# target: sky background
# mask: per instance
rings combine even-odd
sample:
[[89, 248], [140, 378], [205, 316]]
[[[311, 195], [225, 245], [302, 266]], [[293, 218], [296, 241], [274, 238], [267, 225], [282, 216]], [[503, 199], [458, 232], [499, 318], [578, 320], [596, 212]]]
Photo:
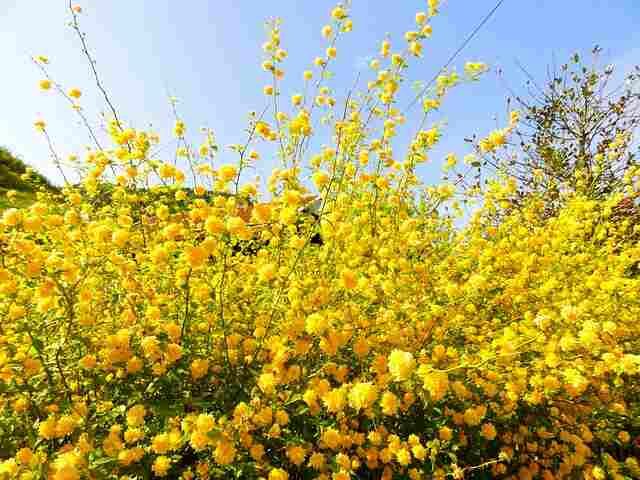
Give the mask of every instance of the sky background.
[[[153, 0], [79, 0], [83, 10], [80, 20], [104, 83], [125, 123], [141, 128], [152, 125], [167, 146], [167, 160], [171, 158], [172, 118], [166, 91], [179, 98], [178, 110], [193, 134], [201, 125], [213, 128], [221, 146], [243, 141], [248, 111], [262, 109], [266, 102], [261, 88], [269, 82], [269, 75], [260, 69], [265, 20], [276, 15], [283, 19], [282, 46], [290, 52], [285, 64], [285, 104], [290, 94], [302, 90], [302, 71], [310, 67], [314, 57], [323, 53], [327, 44], [319, 33], [336, 2], [325, 0], [195, 0], [185, 1]], [[603, 48], [602, 64], [615, 63], [621, 71], [640, 63], [640, 2], [636, 0], [507, 0], [454, 62], [460, 73], [466, 60], [482, 60], [493, 69], [481, 81], [461, 86], [449, 96], [435, 120], [447, 121], [444, 141], [434, 155], [434, 164], [423, 168], [420, 173], [427, 182], [439, 177], [439, 157], [450, 151], [463, 155], [469, 150], [463, 139], [474, 134], [482, 135], [507, 121], [506, 99], [512, 91], [524, 93], [525, 76], [518, 66], [518, 62], [543, 84], [549, 64], [560, 64], [576, 51], [586, 55], [596, 43]], [[0, 0], [0, 143], [56, 181], [61, 181], [52, 164], [45, 141], [32, 127], [37, 117], [46, 120], [55, 148], [61, 156], [82, 152], [89, 139], [68, 104], [54, 92], [41, 92], [37, 85], [42, 76], [30, 60], [30, 55], [48, 55], [51, 75], [66, 88], [77, 87], [84, 92], [80, 102], [89, 118], [97, 124], [100, 112], [106, 110], [72, 30], [67, 25], [69, 18], [67, 0]], [[403, 32], [413, 29], [415, 12], [427, 9], [425, 0], [353, 0], [354, 30], [339, 41], [337, 61], [331, 69], [336, 74], [328, 83], [339, 100], [345, 96], [359, 72], [363, 70], [361, 86], [372, 75], [366, 65], [387, 33], [395, 46], [404, 47]], [[412, 80], [429, 80], [493, 6], [497, 0], [443, 0], [442, 13], [433, 20], [434, 36], [425, 43], [423, 59], [412, 63], [407, 75]], [[258, 171], [264, 175], [276, 164], [273, 159], [263, 158]], [[233, 161], [232, 153], [222, 150], [220, 162]], [[398, 106], [405, 107], [412, 92], [408, 90]]]

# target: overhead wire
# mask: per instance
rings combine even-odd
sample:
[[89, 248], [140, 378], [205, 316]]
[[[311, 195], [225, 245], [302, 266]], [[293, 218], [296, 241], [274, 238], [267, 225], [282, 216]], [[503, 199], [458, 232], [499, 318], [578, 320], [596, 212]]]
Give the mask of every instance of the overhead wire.
[[495, 5], [484, 17], [480, 22], [465, 39], [449, 58], [445, 64], [441, 67], [420, 92], [409, 104], [405, 109], [405, 113], [412, 108], [423, 96], [444, 70], [450, 66], [451, 64], [464, 49], [473, 39], [483, 27], [491, 18], [505, 1], [506, 0], [499, 0]]

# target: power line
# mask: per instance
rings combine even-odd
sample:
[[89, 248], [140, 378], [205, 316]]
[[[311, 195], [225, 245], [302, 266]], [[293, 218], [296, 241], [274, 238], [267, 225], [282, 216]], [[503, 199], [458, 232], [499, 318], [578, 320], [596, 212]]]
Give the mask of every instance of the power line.
[[447, 61], [437, 72], [434, 76], [406, 108], [405, 112], [412, 108], [422, 97], [428, 89], [436, 80], [443, 70], [447, 68], [470, 42], [480, 30], [488, 21], [498, 9], [503, 4], [505, 0], [499, 0], [496, 4], [475, 28], [466, 38], [457, 50], [451, 55]]

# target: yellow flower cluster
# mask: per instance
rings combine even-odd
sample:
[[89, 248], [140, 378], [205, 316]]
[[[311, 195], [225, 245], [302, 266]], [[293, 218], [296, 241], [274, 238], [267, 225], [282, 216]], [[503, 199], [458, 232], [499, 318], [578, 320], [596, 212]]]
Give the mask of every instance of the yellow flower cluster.
[[[567, 193], [556, 217], [544, 217], [544, 196], [532, 196], [512, 209], [515, 180], [497, 177], [482, 191], [478, 210], [459, 228], [453, 213], [461, 193], [452, 182], [426, 188], [413, 172], [443, 136], [443, 125], [428, 125], [415, 135], [404, 157], [392, 142], [406, 121], [395, 102], [410, 56], [418, 56], [440, 4], [429, 0], [428, 11], [415, 14], [418, 31], [406, 33], [407, 52], [392, 53], [390, 39], [384, 40], [366, 91], [354, 96], [338, 111], [321, 74], [314, 93], [292, 96], [293, 114], [280, 111], [277, 101], [266, 115], [251, 117], [246, 144], [231, 146], [239, 161], [218, 164], [211, 131], [198, 149], [187, 145], [185, 123], [178, 119], [173, 129], [188, 165], [158, 161], [151, 152], [159, 136], [113, 121], [108, 124], [111, 145], [87, 152], [81, 185], [64, 187], [59, 194], [41, 192], [33, 206], [4, 210], [0, 224], [0, 478], [76, 480], [83, 478], [244, 478], [337, 480], [355, 478], [442, 479], [484, 473], [500, 478], [638, 478], [637, 443], [640, 408], [640, 337], [636, 322], [640, 316], [640, 250], [632, 234], [639, 228], [612, 215], [618, 202], [638, 191], [637, 177], [627, 179], [625, 190], [599, 203]], [[275, 142], [283, 165], [268, 178], [269, 199], [251, 182], [241, 185], [249, 161], [258, 161], [261, 142]], [[335, 6], [321, 35], [330, 43], [317, 65], [323, 72], [336, 55], [335, 39], [353, 28], [347, 3]], [[269, 27], [263, 68], [271, 74], [269, 94], [277, 95], [284, 58], [279, 21]], [[440, 105], [459, 78], [453, 73], [439, 76], [433, 96], [423, 100], [425, 115]], [[482, 154], [502, 147], [519, 117], [514, 111], [506, 128], [492, 133], [478, 145]], [[308, 138], [328, 128], [331, 141], [321, 147]], [[466, 64], [472, 77], [487, 69], [482, 63]], [[450, 153], [444, 167], [454, 169], [458, 157]]]

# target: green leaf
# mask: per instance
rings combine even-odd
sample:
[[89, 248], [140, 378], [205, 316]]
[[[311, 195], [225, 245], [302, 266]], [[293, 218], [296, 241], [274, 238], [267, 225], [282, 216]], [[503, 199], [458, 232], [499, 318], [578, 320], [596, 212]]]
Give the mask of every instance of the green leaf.
[[325, 70], [322, 75], [322, 78], [326, 80], [330, 80], [334, 76], [333, 72], [329, 71], [330, 70]]
[[44, 350], [44, 343], [40, 339], [36, 337], [32, 337], [32, 344], [37, 351], [40, 352]]

